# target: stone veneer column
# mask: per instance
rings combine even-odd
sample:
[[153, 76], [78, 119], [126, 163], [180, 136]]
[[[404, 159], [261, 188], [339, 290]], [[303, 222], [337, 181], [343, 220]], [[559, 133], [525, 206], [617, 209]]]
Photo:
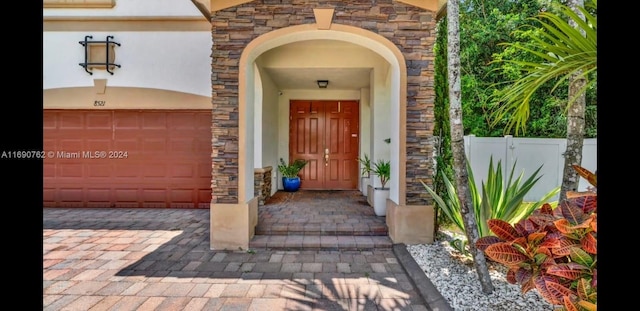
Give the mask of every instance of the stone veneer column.
[[267, 200], [271, 197], [271, 192], [272, 184], [271, 179], [272, 173], [272, 166], [261, 168], [256, 168], [254, 171], [254, 195], [258, 197], [258, 205], [264, 205]]

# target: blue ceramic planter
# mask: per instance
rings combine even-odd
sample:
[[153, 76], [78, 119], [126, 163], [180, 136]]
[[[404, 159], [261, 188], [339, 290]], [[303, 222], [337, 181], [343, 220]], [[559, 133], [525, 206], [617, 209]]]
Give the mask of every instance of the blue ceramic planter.
[[287, 192], [295, 192], [299, 189], [300, 185], [300, 177], [282, 177], [282, 181], [284, 189]]

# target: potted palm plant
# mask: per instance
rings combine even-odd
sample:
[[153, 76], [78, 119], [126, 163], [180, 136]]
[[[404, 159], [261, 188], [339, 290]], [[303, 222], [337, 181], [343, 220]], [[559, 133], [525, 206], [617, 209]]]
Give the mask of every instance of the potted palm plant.
[[300, 186], [301, 182], [300, 178], [298, 174], [307, 163], [307, 161], [302, 159], [298, 159], [288, 164], [280, 157], [280, 163], [278, 166], [278, 168], [283, 177], [282, 178], [283, 187], [285, 191], [290, 192], [294, 192], [298, 190]]
[[372, 200], [375, 214], [378, 216], [386, 216], [386, 201], [389, 196], [390, 190], [386, 185], [390, 178], [390, 161], [386, 160], [380, 159], [374, 165], [372, 173], [378, 177], [380, 181], [381, 187], [373, 187], [373, 198]]
[[370, 177], [371, 173], [373, 170], [371, 161], [367, 154], [366, 155], [365, 153], [363, 158], [358, 159], [361, 165], [362, 165], [361, 170], [361, 178], [360, 189], [363, 195], [367, 197], [367, 188], [370, 183]]

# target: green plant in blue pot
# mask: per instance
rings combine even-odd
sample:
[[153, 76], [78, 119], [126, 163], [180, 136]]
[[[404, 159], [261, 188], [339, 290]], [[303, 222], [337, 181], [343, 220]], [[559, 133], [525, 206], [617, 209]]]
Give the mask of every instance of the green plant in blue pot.
[[308, 162], [302, 159], [297, 159], [292, 162], [288, 164], [280, 157], [280, 163], [278, 166], [278, 168], [283, 177], [282, 178], [283, 187], [285, 191], [290, 192], [294, 192], [298, 190], [302, 181], [298, 175], [302, 169]]

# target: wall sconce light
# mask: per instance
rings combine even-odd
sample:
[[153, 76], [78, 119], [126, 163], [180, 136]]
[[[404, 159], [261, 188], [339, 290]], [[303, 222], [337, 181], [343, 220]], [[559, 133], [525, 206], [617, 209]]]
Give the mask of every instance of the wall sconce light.
[[327, 88], [328, 86], [329, 81], [327, 80], [317, 80], [317, 84], [319, 88]]
[[122, 66], [114, 63], [115, 59], [115, 46], [119, 46], [122, 44], [109, 40], [115, 38], [112, 36], [107, 36], [105, 41], [88, 41], [94, 37], [90, 36], [85, 36], [84, 40], [79, 42], [84, 48], [84, 55], [85, 57], [84, 62], [79, 64], [81, 66], [85, 69], [85, 71], [91, 75], [94, 74], [89, 70], [96, 69], [104, 69], [112, 75], [114, 74], [112, 70], [116, 67], [120, 68]]

